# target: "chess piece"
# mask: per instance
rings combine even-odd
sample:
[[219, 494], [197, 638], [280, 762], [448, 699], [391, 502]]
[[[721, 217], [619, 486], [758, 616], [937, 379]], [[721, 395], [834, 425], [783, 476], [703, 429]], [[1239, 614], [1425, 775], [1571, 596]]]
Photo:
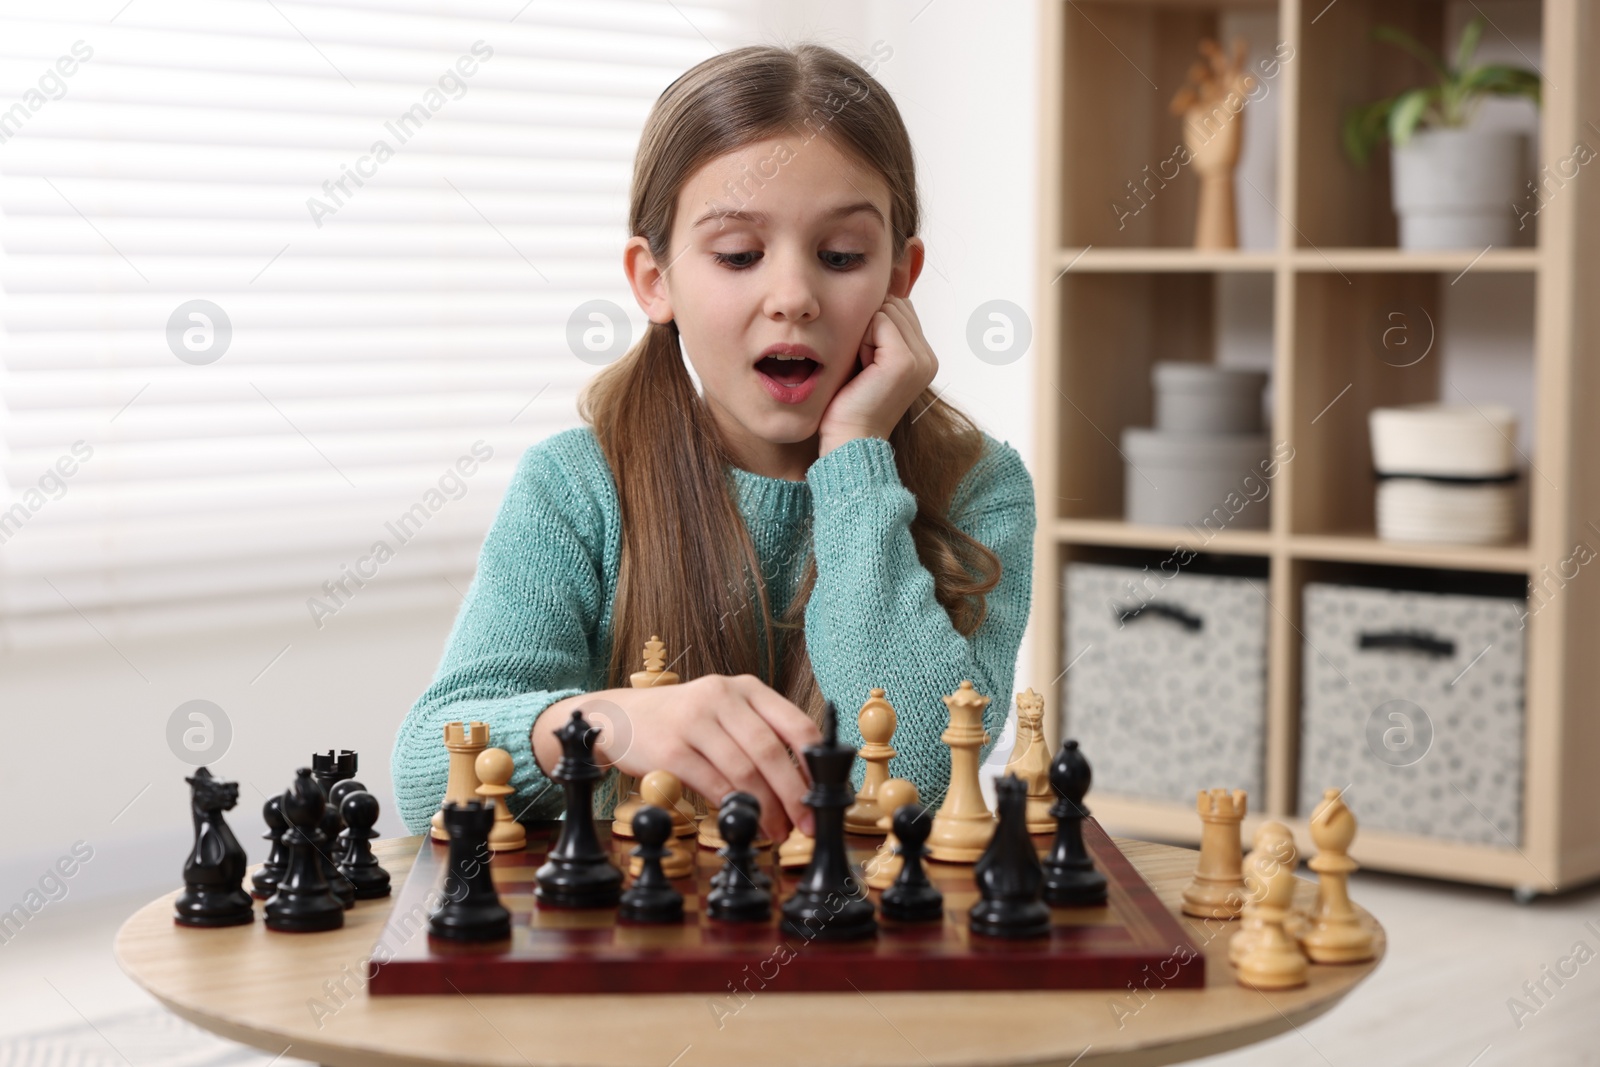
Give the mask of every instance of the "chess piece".
[[[719, 834], [721, 808], [729, 803], [731, 798], [759, 806], [757, 799], [750, 792], [734, 791], [723, 797], [719, 805], [707, 805], [707, 815], [701, 820], [698, 832], [699, 846], [721, 852], [727, 843]], [[773, 841], [763, 834], [754, 841], [752, 846], [759, 851], [771, 847]]]
[[382, 868], [371, 847], [371, 841], [379, 836], [374, 827], [379, 815], [379, 803], [376, 797], [364, 790], [343, 792], [340, 807], [345, 829], [340, 832], [337, 851], [339, 873], [352, 884], [356, 900], [375, 899], [391, 895], [391, 880], [389, 873]]
[[[661, 865], [667, 879], [685, 878], [693, 872], [697, 855], [695, 837], [696, 829], [685, 800], [680, 780], [670, 772], [658, 769], [647, 774], [640, 780], [640, 795], [644, 805], [658, 807], [668, 814], [670, 835], [667, 844], [668, 853], [662, 858]], [[642, 861], [635, 857], [630, 860], [629, 873], [637, 878], [642, 870]]]
[[1014, 749], [1003, 773], [1019, 776], [1027, 786], [1027, 823], [1030, 834], [1053, 833], [1057, 828], [1057, 821], [1052, 812], [1052, 795], [1049, 778], [1051, 761], [1043, 724], [1043, 697], [1030, 688], [1016, 695], [1018, 717]]
[[805, 747], [803, 754], [813, 783], [802, 801], [814, 812], [815, 833], [812, 859], [800, 876], [797, 890], [782, 906], [781, 932], [809, 940], [844, 941], [876, 936], [875, 907], [851, 868], [845, 846], [843, 815], [854, 799], [849, 777], [856, 749], [837, 741], [837, 711], [832, 701], [825, 702], [822, 742]]
[[982, 714], [990, 699], [977, 693], [969, 680], [963, 680], [955, 693], [942, 698], [949, 711], [949, 724], [939, 739], [951, 749], [951, 774], [948, 792], [934, 819], [929, 841], [931, 857], [936, 860], [963, 863], [973, 862], [981, 856], [995, 831], [995, 823], [984, 801], [979, 781], [979, 750], [990, 739], [982, 724]]
[[778, 858], [779, 866], [784, 869], [802, 868], [809, 863], [814, 851], [814, 839], [805, 833], [796, 825], [778, 849]]
[[[761, 838], [751, 841], [752, 863], [748, 872], [748, 878], [761, 889], [770, 890], [772, 886], [771, 878], [757, 864], [758, 855], [761, 849], [770, 847], [771, 843], [770, 839]], [[759, 831], [760, 804], [758, 799], [750, 793], [741, 791], [731, 791], [723, 797], [719, 808], [719, 812], [733, 805], [742, 805], [754, 811], [757, 818], [757, 826]], [[729, 872], [727, 864], [713, 874], [709, 883], [712, 888], [718, 885]], [[726, 843], [718, 854], [724, 854], [727, 847]]]
[[443, 897], [429, 917], [429, 936], [460, 942], [483, 942], [509, 939], [511, 932], [510, 912], [500, 901], [490, 870], [488, 839], [494, 823], [494, 810], [476, 798], [463, 805], [448, 801], [442, 811], [450, 842]]
[[279, 881], [285, 872], [287, 854], [282, 844], [281, 835], [288, 826], [282, 812], [282, 795], [276, 795], [267, 799], [263, 806], [263, 816], [269, 830], [261, 836], [270, 843], [269, 855], [262, 866], [252, 877], [252, 894], [255, 898], [265, 900], [275, 892]]
[[897, 754], [889, 743], [896, 727], [896, 715], [882, 688], [871, 688], [869, 698], [858, 712], [858, 721], [863, 744], [858, 754], [866, 765], [863, 786], [856, 796], [855, 802], [845, 813], [845, 829], [847, 833], [873, 836], [886, 832], [887, 822], [893, 811], [879, 808], [876, 791], [889, 777], [889, 762]]
[[1231, 61], [1214, 40], [1206, 39], [1199, 44], [1204, 60], [1192, 64], [1187, 84], [1172, 98], [1171, 113], [1182, 117], [1185, 143], [1200, 183], [1194, 243], [1196, 249], [1230, 249], [1238, 247], [1234, 183], [1234, 171], [1242, 148], [1244, 109], [1225, 106], [1230, 96], [1242, 102], [1255, 88], [1255, 78], [1245, 71], [1246, 42], [1236, 38]]
[[441, 809], [433, 815], [430, 826], [430, 835], [434, 840], [446, 841], [450, 839], [443, 823], [443, 803], [454, 802], [460, 805], [476, 798], [476, 789], [479, 784], [475, 771], [476, 755], [487, 747], [489, 742], [489, 729], [486, 723], [475, 721], [464, 723], [458, 721], [445, 724], [443, 731], [445, 746], [449, 753], [449, 766], [446, 790], [441, 803]]
[[893, 813], [904, 805], [917, 803], [919, 799], [915, 784], [905, 779], [888, 779], [879, 786], [877, 806], [881, 812], [879, 831], [887, 834], [884, 841], [867, 865], [865, 882], [869, 887], [882, 890], [893, 884], [900, 872], [904, 861], [898, 847], [900, 843], [893, 831]]
[[[1298, 855], [1291, 830], [1282, 823], [1271, 821], [1262, 823], [1254, 834], [1251, 856], [1269, 857], [1270, 863], [1264, 860], [1262, 868], [1270, 874], [1275, 865], [1282, 865], [1293, 871], [1298, 863]], [[1239, 929], [1231, 938], [1228, 944], [1229, 961], [1236, 967], [1260, 936], [1262, 927], [1258, 917], [1251, 913], [1250, 898], [1246, 895]], [[1297, 937], [1293, 926], [1305, 926], [1304, 916], [1292, 911], [1284, 920], [1285, 930], [1293, 938]]]
[[1244, 790], [1229, 791], [1218, 788], [1198, 793], [1197, 808], [1202, 824], [1200, 854], [1194, 879], [1182, 894], [1182, 913], [1203, 918], [1226, 919], [1238, 918], [1242, 909], [1244, 884], [1241, 875], [1242, 852], [1240, 828], [1247, 811], [1247, 796]]
[[1348, 897], [1348, 878], [1360, 865], [1349, 857], [1348, 850], [1356, 834], [1356, 820], [1337, 789], [1327, 789], [1311, 817], [1308, 832], [1319, 850], [1307, 865], [1320, 876], [1317, 908], [1301, 940], [1305, 953], [1312, 961], [1320, 963], [1354, 963], [1372, 959], [1375, 953], [1373, 935], [1362, 923]]
[[728, 844], [720, 851], [726, 861], [719, 878], [715, 879], [706, 899], [706, 913], [710, 919], [732, 922], [764, 922], [771, 917], [771, 895], [768, 888], [759, 883], [760, 873], [755, 866], [758, 855], [754, 842], [759, 826], [759, 806], [733, 800], [731, 793], [721, 807], [719, 818], [721, 836]]
[[313, 777], [324, 792], [329, 804], [324, 812], [324, 831], [328, 832], [331, 840], [345, 827], [339, 821], [338, 800], [333, 793], [334, 787], [341, 782], [354, 779], [357, 770], [358, 754], [350, 750], [329, 750], [325, 753], [313, 753], [312, 758], [312, 769]]
[[1042, 900], [1044, 872], [1026, 825], [1026, 783], [1010, 774], [995, 781], [998, 821], [990, 843], [974, 866], [974, 877], [981, 899], [969, 910], [969, 928], [973, 934], [997, 938], [1016, 939], [1048, 937], [1051, 925], [1049, 908]]
[[[645, 669], [634, 673], [630, 677], [631, 688], [647, 688], [659, 685], [676, 685], [680, 680], [677, 674], [666, 669], [665, 645], [654, 633], [644, 647]], [[619, 775], [619, 786], [622, 790], [622, 797], [612, 813], [612, 835], [622, 837], [632, 837], [632, 818], [645, 802], [642, 798], [642, 783], [629, 775]]]
[[1244, 912], [1248, 922], [1260, 930], [1242, 954], [1237, 967], [1237, 980], [1242, 986], [1265, 990], [1294, 988], [1306, 984], [1308, 970], [1306, 957], [1283, 927], [1294, 894], [1296, 881], [1293, 869], [1266, 852], [1253, 852], [1242, 868], [1250, 896]]
[[185, 890], [175, 899], [174, 920], [181, 925], [206, 928], [234, 926], [254, 922], [253, 898], [241, 888], [248, 857], [223, 817], [223, 813], [235, 807], [238, 797], [238, 784], [214, 779], [207, 767], [201, 766], [186, 782], [191, 786], [191, 811], [194, 835], [193, 846], [183, 868]]
[[493, 806], [495, 813], [495, 824], [489, 836], [488, 847], [493, 851], [521, 851], [527, 846], [526, 829], [514, 817], [510, 809], [510, 800], [517, 790], [508, 784], [514, 772], [514, 759], [506, 750], [498, 748], [486, 748], [475, 758], [474, 772], [481, 783], [474, 792]]
[[640, 868], [631, 887], [621, 894], [618, 917], [621, 921], [652, 924], [681, 923], [684, 916], [683, 896], [671, 885], [661, 863], [670, 854], [668, 845], [673, 829], [673, 818], [666, 809], [652, 805], [643, 805], [633, 817], [633, 836], [640, 842], [631, 852], [640, 862]]
[[1082, 825], [1089, 812], [1082, 802], [1091, 784], [1092, 771], [1076, 740], [1067, 739], [1050, 767], [1048, 782], [1057, 799], [1048, 812], [1055, 821], [1056, 833], [1049, 853], [1042, 863], [1044, 874], [1043, 900], [1049, 905], [1068, 907], [1104, 905], [1107, 899], [1107, 879], [1095, 866], [1083, 842]]
[[280, 838], [287, 852], [287, 867], [275, 893], [265, 906], [265, 925], [271, 930], [283, 932], [311, 932], [338, 929], [344, 924], [344, 905], [332, 890], [325, 875], [320, 854], [330, 845], [322, 838], [321, 823], [326, 797], [307, 766], [297, 770], [296, 781], [281, 795], [281, 810], [289, 825]]
[[599, 731], [585, 720], [581, 708], [574, 708], [569, 722], [555, 732], [564, 752], [550, 776], [565, 786], [565, 812], [557, 841], [549, 851], [547, 860], [535, 873], [536, 884], [535, 897], [540, 905], [576, 908], [609, 907], [619, 903], [622, 874], [599, 843], [592, 809], [593, 785], [604, 775], [594, 761], [593, 750]]
[[[342, 857], [341, 835], [345, 827], [341, 812], [342, 801], [350, 793], [366, 790], [364, 785], [351, 777], [337, 777], [337, 772], [319, 774], [313, 767], [313, 778], [325, 792], [326, 800], [320, 826], [326, 845], [320, 853], [325, 875], [331, 888], [347, 909], [352, 908], [357, 898], [356, 887], [342, 872], [339, 865]], [[341, 755], [349, 758], [341, 769], [347, 773], [354, 769], [354, 753], [346, 752]], [[313, 756], [314, 762], [322, 757]]]
[[891, 819], [892, 835], [901, 864], [893, 883], [881, 892], [880, 909], [885, 918], [902, 923], [936, 922], [943, 919], [943, 894], [929, 881], [922, 861], [926, 853], [925, 842], [931, 830], [931, 818], [921, 803], [909, 802], [894, 809]]

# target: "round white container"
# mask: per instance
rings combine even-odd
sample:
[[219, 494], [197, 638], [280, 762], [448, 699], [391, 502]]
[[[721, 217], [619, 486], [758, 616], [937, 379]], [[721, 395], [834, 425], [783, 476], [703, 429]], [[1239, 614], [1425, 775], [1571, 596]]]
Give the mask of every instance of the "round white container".
[[1196, 434], [1259, 434], [1262, 428], [1262, 393], [1268, 377], [1265, 371], [1223, 367], [1191, 362], [1165, 361], [1154, 364], [1152, 375], [1155, 388], [1155, 420], [1157, 429], [1164, 432]]
[[1125, 467], [1125, 517], [1128, 522], [1163, 525], [1201, 524], [1211, 529], [1264, 529], [1268, 527], [1270, 482], [1263, 472], [1271, 452], [1266, 434], [1214, 435], [1175, 433], [1145, 428], [1126, 428], [1122, 435], [1122, 449], [1128, 462]]
[[1452, 128], [1426, 128], [1417, 130], [1404, 146], [1391, 146], [1393, 204], [1400, 223], [1400, 247], [1407, 250], [1483, 248], [1488, 245], [1507, 246], [1513, 244], [1516, 217], [1512, 204], [1518, 197], [1523, 172], [1526, 134], [1512, 131], [1482, 131]]
[[1515, 447], [1517, 421], [1513, 410], [1500, 405], [1486, 404], [1477, 407], [1428, 403], [1375, 409], [1369, 412], [1369, 426], [1374, 466], [1380, 473], [1438, 475], [1461, 477], [1499, 477], [1517, 470]]
[[1379, 537], [1387, 540], [1463, 544], [1505, 544], [1517, 536], [1518, 488], [1515, 483], [1501, 484], [1459, 485], [1416, 479], [1397, 478], [1380, 481], [1376, 499], [1376, 523]]

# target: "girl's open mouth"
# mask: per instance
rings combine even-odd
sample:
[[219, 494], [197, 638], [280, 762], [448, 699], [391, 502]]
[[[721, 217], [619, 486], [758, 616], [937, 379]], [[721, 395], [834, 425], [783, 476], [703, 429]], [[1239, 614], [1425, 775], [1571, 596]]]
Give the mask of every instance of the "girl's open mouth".
[[810, 396], [820, 372], [821, 364], [808, 358], [792, 359], [780, 359], [774, 356], [765, 356], [755, 364], [755, 369], [767, 391], [778, 401], [788, 404], [801, 404]]

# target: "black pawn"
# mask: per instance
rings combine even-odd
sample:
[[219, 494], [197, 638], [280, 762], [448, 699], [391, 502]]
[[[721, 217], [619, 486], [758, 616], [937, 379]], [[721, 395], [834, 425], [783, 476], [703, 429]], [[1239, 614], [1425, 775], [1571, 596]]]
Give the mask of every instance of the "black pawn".
[[756, 883], [754, 869], [758, 853], [753, 844], [760, 829], [758, 808], [741, 802], [720, 807], [718, 819], [718, 832], [727, 845], [718, 852], [725, 860], [720, 879], [707, 895], [706, 910], [709, 918], [722, 921], [741, 922], [765, 922], [771, 915], [771, 893]]
[[[758, 799], [752, 794], [742, 791], [733, 791], [723, 796], [718, 809], [719, 813], [724, 808], [735, 805], [743, 805], [751, 808], [756, 812], [759, 826], [760, 804]], [[770, 876], [760, 868], [759, 863], [751, 866], [750, 875], [752, 883], [765, 890], [773, 888]], [[726, 865], [714, 872], [709, 881], [709, 887], [714, 888], [720, 884], [728, 869]]]
[[501, 904], [489, 868], [488, 836], [494, 824], [494, 808], [475, 799], [462, 805], [447, 801], [443, 808], [443, 821], [450, 840], [443, 900], [430, 916], [429, 929], [433, 936], [456, 941], [479, 942], [508, 939], [511, 932], [510, 912]]
[[1107, 882], [1105, 876], [1095, 868], [1083, 842], [1082, 823], [1090, 811], [1081, 803], [1089, 788], [1092, 776], [1090, 765], [1079, 749], [1077, 740], [1065, 740], [1049, 771], [1050, 784], [1057, 797], [1049, 813], [1057, 820], [1057, 830], [1050, 850], [1043, 862], [1044, 878], [1043, 900], [1053, 906], [1095, 906], [1107, 901]]
[[[342, 820], [347, 826], [339, 835], [337, 851], [339, 872], [353, 885], [356, 899], [374, 899], [388, 896], [391, 891], [390, 874], [382, 868], [372, 850], [371, 841], [379, 835], [374, 827], [380, 812], [378, 800], [368, 792], [359, 789], [343, 793], [340, 807]], [[341, 792], [336, 785], [335, 794]]]
[[922, 805], [912, 803], [903, 805], [893, 813], [892, 824], [897, 843], [895, 852], [903, 858], [903, 864], [894, 882], [883, 890], [880, 901], [882, 915], [901, 923], [941, 921], [944, 912], [943, 895], [930, 881], [923, 866], [923, 858], [926, 854], [925, 842], [931, 831], [931, 821]]
[[262, 837], [270, 843], [269, 855], [263, 865], [252, 877], [253, 895], [259, 899], [267, 899], [275, 892], [278, 884], [285, 872], [287, 855], [281, 840], [282, 833], [289, 826], [282, 812], [282, 794], [268, 798], [263, 807], [263, 816], [269, 830]]
[[344, 905], [331, 889], [322, 867], [321, 852], [327, 845], [321, 839], [320, 823], [326, 802], [322, 789], [314, 780], [310, 768], [299, 768], [295, 782], [281, 796], [282, 812], [289, 825], [282, 835], [282, 842], [288, 854], [287, 867], [275, 893], [265, 906], [265, 922], [269, 929], [285, 932], [311, 932], [338, 929], [344, 924]]
[[837, 740], [837, 711], [832, 701], [826, 702], [822, 741], [803, 750], [813, 785], [802, 800], [814, 813], [815, 829], [812, 859], [802, 873], [795, 894], [782, 904], [781, 931], [807, 940], [842, 941], [874, 937], [878, 928], [874, 906], [861, 879], [851, 868], [845, 843], [844, 812], [855, 799], [848, 776], [857, 750]]
[[662, 868], [662, 861], [669, 853], [666, 843], [672, 831], [672, 816], [662, 808], [646, 804], [636, 812], [631, 823], [637, 843], [630, 853], [641, 860], [641, 870], [633, 885], [620, 897], [619, 920], [638, 923], [667, 924], [681, 923], [684, 916], [683, 895], [671, 885]]
[[247, 859], [245, 852], [224, 820], [223, 813], [237, 805], [238, 783], [216, 780], [204, 765], [186, 780], [191, 787], [191, 809], [194, 833], [193, 847], [183, 869], [185, 889], [176, 899], [174, 919], [178, 924], [195, 927], [225, 927], [251, 923], [255, 919], [252, 898], [241, 888]]
[[[325, 793], [327, 799], [320, 825], [321, 832], [326, 844], [322, 850], [324, 873], [332, 889], [347, 909], [353, 907], [356, 899], [355, 887], [339, 869], [342, 857], [340, 836], [345, 826], [339, 809], [343, 798], [351, 792], [366, 790], [363, 784], [351, 778], [330, 780], [328, 773], [320, 774], [314, 768], [313, 776]], [[348, 753], [347, 767], [354, 769], [354, 753]], [[313, 760], [323, 760], [319, 755]]]
[[1051, 927], [1049, 907], [1041, 899], [1043, 871], [1026, 824], [1026, 783], [1015, 775], [1007, 775], [995, 781], [998, 823], [988, 846], [973, 868], [980, 899], [969, 911], [969, 928], [973, 934], [1008, 939], [1048, 937]]
[[565, 814], [556, 844], [549, 851], [547, 862], [537, 869], [535, 897], [540, 905], [573, 908], [596, 908], [616, 905], [620, 899], [622, 875], [598, 840], [593, 811], [593, 787], [604, 774], [594, 762], [593, 749], [600, 730], [587, 723], [580, 708], [572, 711], [570, 721], [555, 732], [563, 747], [563, 755], [550, 776], [563, 783], [565, 791]]

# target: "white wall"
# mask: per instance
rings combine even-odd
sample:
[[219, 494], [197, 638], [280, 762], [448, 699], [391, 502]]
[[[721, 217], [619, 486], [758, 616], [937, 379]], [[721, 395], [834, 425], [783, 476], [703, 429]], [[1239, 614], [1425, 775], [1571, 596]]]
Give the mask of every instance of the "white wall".
[[[178, 886], [190, 838], [184, 765], [166, 747], [166, 721], [178, 704], [197, 698], [213, 701], [227, 713], [235, 734], [227, 753], [212, 764], [215, 774], [240, 781], [241, 803], [229, 820], [255, 860], [262, 858], [260, 806], [265, 796], [283, 789], [315, 750], [352, 747], [361, 754], [360, 778], [386, 806], [378, 830], [398, 834], [387, 765], [394, 729], [410, 704], [429, 682], [453, 617], [453, 609], [384, 611], [374, 598], [356, 600], [312, 640], [304, 640], [303, 620], [286, 620], [284, 628], [208, 633], [110, 647], [86, 630], [82, 644], [56, 651], [0, 656], [0, 707], [11, 738], [0, 750], [0, 792], [9, 816], [0, 861], [0, 907], [16, 903], [54, 861], [81, 839], [96, 852], [69, 883], [69, 899], [147, 888], [152, 892]], [[875, 2], [761, 5], [762, 41], [813, 39], [860, 55], [880, 39], [894, 50], [877, 72], [902, 109], [917, 151], [929, 257], [912, 299], [942, 365], [935, 386], [989, 431], [1031, 457], [1033, 352], [1002, 368], [980, 362], [964, 346], [966, 319], [978, 304], [1001, 297], [1034, 312], [1035, 196], [1034, 4], [1021, 0], [985, 5], [981, 15], [953, 0], [935, 0], [925, 7]], [[1025, 640], [1017, 687], [1034, 684]]]

